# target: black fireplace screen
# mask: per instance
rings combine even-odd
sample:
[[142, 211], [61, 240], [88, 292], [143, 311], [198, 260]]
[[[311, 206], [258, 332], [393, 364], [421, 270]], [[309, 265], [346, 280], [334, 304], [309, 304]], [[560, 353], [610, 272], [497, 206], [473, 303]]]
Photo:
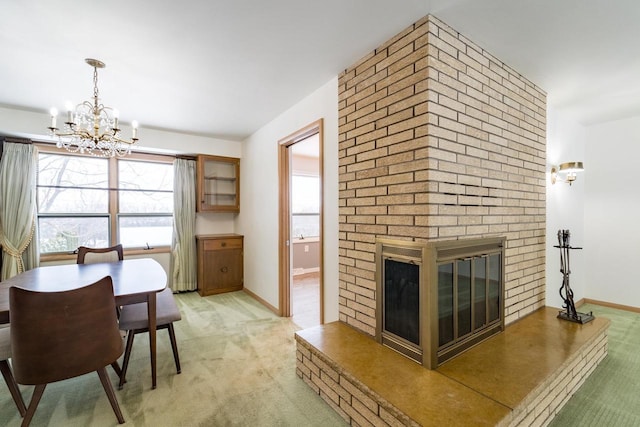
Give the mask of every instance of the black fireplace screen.
[[419, 304], [420, 296], [419, 265], [407, 262], [401, 262], [390, 259], [384, 259], [384, 326], [385, 330], [418, 346], [420, 345], [420, 309]]

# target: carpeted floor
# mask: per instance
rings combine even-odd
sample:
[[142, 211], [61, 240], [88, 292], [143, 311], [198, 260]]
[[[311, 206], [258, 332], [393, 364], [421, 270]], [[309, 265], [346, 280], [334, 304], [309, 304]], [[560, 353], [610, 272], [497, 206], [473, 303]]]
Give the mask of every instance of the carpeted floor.
[[577, 311], [586, 312], [592, 311], [595, 317], [601, 316], [611, 319], [609, 334], [609, 353], [578, 391], [567, 403], [551, 424], [552, 427], [570, 426], [591, 427], [625, 427], [640, 426], [640, 406], [638, 402], [640, 395], [640, 314], [593, 305], [584, 305]]
[[[326, 427], [346, 425], [343, 420], [295, 375], [295, 345], [293, 334], [298, 327], [289, 320], [277, 317], [242, 291], [202, 298], [196, 292], [176, 296], [184, 319], [175, 325], [182, 365], [182, 374], [176, 375], [166, 332], [161, 330], [158, 335], [158, 388], [151, 390], [148, 342], [144, 334], [136, 337], [127, 383], [122, 391], [115, 390], [128, 426], [318, 426]], [[579, 311], [593, 310], [594, 315], [612, 319], [609, 337], [609, 355], [553, 421], [552, 426], [640, 426], [640, 411], [636, 402], [640, 393], [640, 324], [640, 315], [598, 306], [582, 306]], [[48, 385], [32, 423], [33, 427], [46, 426], [116, 426], [117, 422], [96, 374], [89, 374], [81, 377]], [[4, 383], [0, 381], [0, 426], [19, 426], [21, 420]], [[21, 387], [25, 401], [31, 398], [31, 387]], [[117, 381], [114, 373], [109, 369], [114, 385]]]
[[[196, 293], [179, 294], [177, 298], [183, 319], [175, 324], [182, 368], [182, 373], [177, 376], [166, 331], [158, 331], [158, 389], [151, 390], [150, 366], [147, 334], [137, 335], [124, 390], [116, 391], [127, 426], [344, 426], [344, 421], [295, 375], [295, 349], [294, 332], [299, 328], [288, 319], [279, 318], [242, 291], [203, 298]], [[47, 386], [31, 426], [45, 426], [116, 426], [117, 422], [96, 374], [88, 374], [81, 377], [52, 384]], [[4, 382], [0, 379], [0, 426], [19, 426], [21, 420]], [[26, 402], [30, 399], [32, 387], [20, 387]], [[118, 383], [115, 374], [109, 369], [113, 384]]]

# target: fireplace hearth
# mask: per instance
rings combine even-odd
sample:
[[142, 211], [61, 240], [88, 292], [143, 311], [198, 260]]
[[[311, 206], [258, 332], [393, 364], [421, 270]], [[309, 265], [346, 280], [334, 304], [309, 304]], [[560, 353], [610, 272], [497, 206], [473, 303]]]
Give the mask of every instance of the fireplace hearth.
[[398, 240], [378, 239], [376, 244], [377, 292], [376, 339], [380, 342], [430, 369], [434, 369], [442, 363], [492, 335], [504, 330], [504, 237], [424, 243]]

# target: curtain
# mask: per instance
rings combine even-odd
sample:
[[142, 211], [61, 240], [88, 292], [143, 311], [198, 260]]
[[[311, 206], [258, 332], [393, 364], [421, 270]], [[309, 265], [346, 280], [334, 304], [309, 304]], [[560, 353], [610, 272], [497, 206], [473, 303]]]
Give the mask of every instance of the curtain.
[[5, 141], [0, 165], [0, 243], [2, 247], [2, 259], [1, 280], [7, 279], [39, 265], [39, 255], [36, 225], [37, 214], [36, 193], [37, 161], [37, 149], [33, 144], [9, 143]]
[[195, 170], [196, 164], [195, 160], [177, 159], [174, 162], [174, 219], [171, 255], [171, 282], [170, 286], [175, 292], [193, 290], [197, 289], [196, 266], [195, 218], [196, 200], [196, 190], [195, 186], [196, 174]]

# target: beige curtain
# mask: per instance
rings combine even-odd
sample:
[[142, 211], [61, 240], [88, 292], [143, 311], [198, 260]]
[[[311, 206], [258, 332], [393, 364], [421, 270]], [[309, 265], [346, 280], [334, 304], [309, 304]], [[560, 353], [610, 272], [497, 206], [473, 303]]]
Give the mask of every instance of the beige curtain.
[[39, 265], [38, 241], [36, 227], [37, 214], [36, 193], [37, 165], [37, 149], [33, 144], [12, 143], [4, 142], [2, 157], [0, 164], [0, 243], [2, 247], [2, 261], [1, 280], [7, 279]]
[[194, 160], [176, 159], [174, 163], [174, 218], [171, 258], [171, 275], [170, 286], [174, 292], [193, 290], [197, 289], [196, 264], [195, 221], [196, 197], [196, 164]]

